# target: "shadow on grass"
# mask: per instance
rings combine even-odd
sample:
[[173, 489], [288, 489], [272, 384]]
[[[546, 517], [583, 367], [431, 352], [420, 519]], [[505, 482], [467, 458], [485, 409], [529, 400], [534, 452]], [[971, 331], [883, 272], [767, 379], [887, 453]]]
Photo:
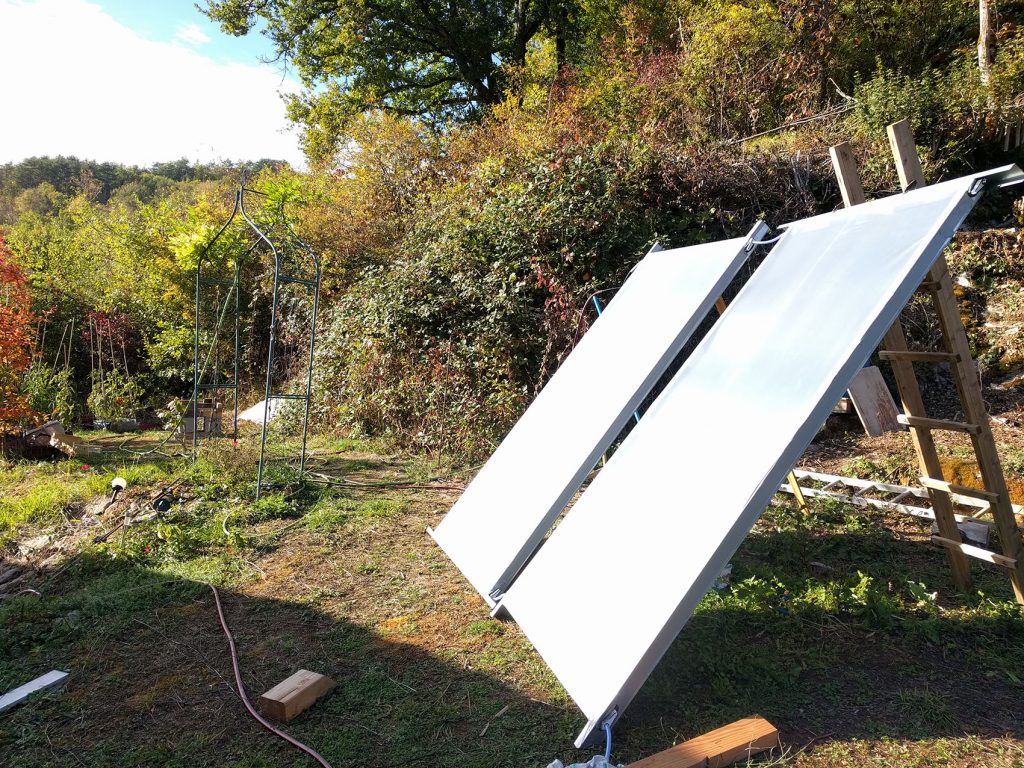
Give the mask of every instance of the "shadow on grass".
[[[890, 531], [869, 525], [856, 532], [772, 531], [752, 534], [734, 559], [733, 588], [705, 600], [616, 728], [615, 758], [627, 762], [756, 711], [777, 725], [793, 749], [812, 739], [893, 739], [911, 742], [970, 734], [982, 738], [1024, 735], [1024, 699], [1019, 670], [1024, 668], [1024, 620], [1016, 606], [975, 596], [947, 596], [948, 575], [942, 555], [917, 541], [897, 540]], [[0, 753], [17, 765], [273, 766], [313, 764], [247, 717], [233, 690], [230, 661], [209, 588], [197, 578], [171, 577], [92, 550], [74, 557], [64, 571], [41, 579], [42, 596], [22, 595], [0, 606], [0, 691], [56, 667], [73, 672], [66, 693], [32, 702], [0, 718]], [[237, 642], [246, 686], [252, 699], [301, 667], [324, 673], [339, 682], [335, 691], [286, 727], [336, 766], [545, 766], [552, 758], [579, 759], [569, 747], [584, 720], [575, 707], [537, 702], [477, 667], [487, 647], [468, 654], [459, 648], [459, 627], [448, 628], [453, 646], [426, 651], [415, 645], [415, 626], [387, 631], [301, 603], [224, 591], [221, 598]], [[453, 592], [443, 588], [459, 575], [445, 566], [431, 573], [438, 589], [431, 609], [443, 624]], [[911, 579], [940, 590], [942, 609], [927, 600], [919, 605], [908, 591]], [[1002, 573], [979, 572], [979, 587], [1001, 599], [1006, 588]]]
[[[36, 699], [0, 717], [0, 763], [15, 766], [313, 766], [312, 761], [259, 726], [245, 712], [234, 690], [230, 658], [208, 585], [131, 566], [94, 553], [78, 555], [64, 572], [40, 586], [47, 598], [26, 594], [9, 600], [0, 607], [0, 691], [57, 667], [72, 672], [65, 692]], [[529, 699], [486, 674], [442, 658], [301, 603], [259, 598], [220, 588], [226, 616], [235, 637], [247, 692], [254, 705], [260, 694], [302, 667], [326, 674], [338, 682], [336, 690], [283, 728], [321, 753], [335, 766], [452, 766], [545, 765], [572, 741], [573, 712]]]
[[975, 567], [976, 586], [983, 594], [954, 594], [944, 553], [921, 542], [901, 539], [865, 517], [865, 529], [857, 532], [781, 531], [751, 535], [736, 555], [730, 589], [707, 596], [618, 725], [622, 753], [644, 754], [756, 712], [780, 727], [784, 742], [795, 750], [814, 740], [890, 739], [911, 742], [970, 736], [982, 738], [1024, 738], [1024, 611], [1014, 604], [1007, 576], [1000, 569]]

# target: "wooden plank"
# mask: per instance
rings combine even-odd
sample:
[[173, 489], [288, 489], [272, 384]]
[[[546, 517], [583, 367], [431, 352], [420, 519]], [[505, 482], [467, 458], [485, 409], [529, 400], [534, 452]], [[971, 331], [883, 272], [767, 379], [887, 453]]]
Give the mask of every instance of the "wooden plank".
[[950, 483], [943, 480], [939, 480], [927, 477], [921, 477], [919, 480], [922, 486], [944, 492], [948, 494], [954, 494], [962, 496], [967, 496], [991, 502], [998, 499], [998, 495], [989, 491]]
[[778, 747], [780, 743], [778, 730], [762, 717], [755, 716], [734, 722], [631, 764], [628, 768], [721, 768], [741, 760], [745, 761], [757, 753]]
[[1011, 569], [1016, 567], [1016, 560], [1012, 558], [975, 546], [963, 543], [959, 541], [953, 541], [940, 536], [931, 536], [932, 543], [951, 549], [958, 551], [964, 554], [984, 561]]
[[848, 388], [849, 396], [866, 433], [870, 436], [879, 436], [885, 432], [900, 431], [901, 425], [897, 418], [899, 414], [894, 400], [877, 366], [871, 366], [860, 369]]
[[908, 119], [904, 119], [887, 127], [887, 133], [892, 153], [896, 162], [896, 167], [902, 190], [906, 191], [911, 188], [920, 188], [926, 184]]
[[920, 429], [963, 432], [974, 435], [980, 434], [981, 425], [962, 422], [958, 422], [946, 420], [900, 414], [898, 418], [900, 423]]
[[64, 685], [70, 673], [58, 670], [54, 670], [39, 677], [0, 696], [0, 713], [26, 701], [31, 695], [45, 691], [57, 689]]
[[950, 363], [959, 362], [959, 356], [953, 353], [945, 352], [913, 351], [900, 352], [896, 351], [883, 350], [878, 353], [882, 360], [888, 360], [901, 359], [919, 362]]
[[844, 204], [847, 207], [865, 202], [866, 199], [850, 142], [844, 142], [829, 148], [833, 166], [839, 185]]
[[334, 681], [323, 675], [306, 670], [300, 670], [263, 694], [260, 698], [261, 709], [268, 716], [281, 721], [288, 722], [309, 707], [320, 697], [335, 687]]

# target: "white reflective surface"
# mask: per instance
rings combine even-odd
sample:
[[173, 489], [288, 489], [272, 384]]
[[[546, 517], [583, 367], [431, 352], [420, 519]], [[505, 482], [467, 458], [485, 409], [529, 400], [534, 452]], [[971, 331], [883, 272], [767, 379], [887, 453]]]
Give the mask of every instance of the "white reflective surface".
[[[639, 264], [468, 487], [432, 535], [481, 595], [490, 601], [492, 590], [504, 590], [544, 537], [551, 524], [709, 310], [745, 260], [747, 238], [650, 253]], [[761, 224], [752, 233], [765, 231]]]
[[723, 568], [851, 380], [927, 273], [931, 264], [974, 203], [968, 194], [974, 176], [793, 223], [758, 270], [507, 592], [503, 602], [590, 721], [577, 742], [582, 745], [614, 708], [621, 714]]

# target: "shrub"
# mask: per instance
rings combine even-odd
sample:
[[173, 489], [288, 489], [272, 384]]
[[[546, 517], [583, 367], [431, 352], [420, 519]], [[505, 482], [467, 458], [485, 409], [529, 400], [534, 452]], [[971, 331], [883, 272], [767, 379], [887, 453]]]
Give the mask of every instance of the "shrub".
[[139, 379], [117, 369], [101, 374], [95, 371], [93, 375], [93, 386], [87, 400], [87, 406], [96, 419], [109, 422], [136, 418], [143, 404], [144, 391]]
[[70, 367], [55, 368], [37, 360], [25, 375], [22, 386], [27, 395], [30, 408], [53, 419], [58, 419], [66, 425], [74, 424], [81, 413], [75, 389], [74, 372]]
[[29, 367], [35, 319], [30, 306], [31, 301], [26, 273], [15, 263], [0, 231], [0, 435], [17, 431], [33, 413], [25, 395], [21, 391], [21, 376]]

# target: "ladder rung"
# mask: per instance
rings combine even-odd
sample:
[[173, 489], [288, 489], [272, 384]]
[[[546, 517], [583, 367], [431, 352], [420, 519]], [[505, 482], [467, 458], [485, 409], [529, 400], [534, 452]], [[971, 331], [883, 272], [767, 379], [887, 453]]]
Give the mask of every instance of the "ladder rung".
[[924, 362], [946, 362], [950, 363], [959, 362], [960, 357], [957, 353], [941, 352], [911, 351], [892, 351], [887, 350], [878, 352], [881, 360], [904, 360]]
[[284, 399], [305, 400], [307, 399], [307, 395], [295, 394], [271, 394], [267, 399]]
[[853, 495], [859, 497], [877, 489], [876, 484], [872, 484], [864, 487], [855, 492]]
[[237, 389], [237, 385], [233, 384], [199, 384], [197, 388], [199, 390], [233, 389]]
[[199, 282], [201, 285], [214, 286], [234, 287], [235, 285], [234, 281], [211, 278], [200, 278]]
[[924, 476], [919, 478], [921, 485], [930, 489], [957, 495], [980, 499], [985, 501], [994, 502], [998, 500], [998, 494], [985, 490], [953, 484], [946, 481]]
[[304, 285], [308, 287], [314, 287], [316, 283], [312, 280], [303, 279], [287, 276], [283, 276], [279, 278], [279, 283], [294, 283]]
[[901, 424], [916, 428], [921, 428], [931, 430], [940, 430], [964, 432], [976, 435], [981, 434], [981, 426], [973, 424], [921, 417], [898, 414], [897, 421]]
[[992, 504], [988, 504], [984, 506], [979, 508], [976, 512], [971, 515], [971, 519], [978, 520], [988, 514], [992, 514]]
[[1012, 569], [1016, 567], [1016, 560], [1001, 554], [993, 552], [983, 548], [958, 542], [938, 536], [932, 536], [931, 539], [933, 543], [947, 548], [959, 551], [963, 554], [969, 556], [991, 563]]

